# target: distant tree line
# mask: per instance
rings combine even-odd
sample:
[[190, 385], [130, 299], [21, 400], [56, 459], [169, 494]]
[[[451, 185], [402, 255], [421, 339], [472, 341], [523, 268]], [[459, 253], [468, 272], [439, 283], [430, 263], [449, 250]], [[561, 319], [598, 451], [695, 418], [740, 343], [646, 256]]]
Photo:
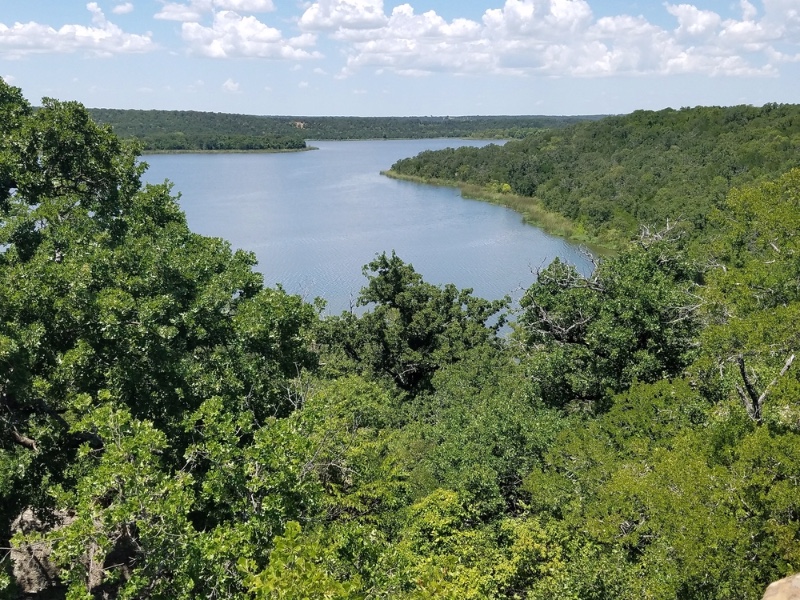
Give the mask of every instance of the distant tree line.
[[768, 104], [762, 107], [745, 106], [684, 108], [679, 110], [637, 111], [632, 114], [573, 124], [566, 128], [540, 130], [523, 139], [498, 146], [427, 151], [392, 165], [391, 173], [434, 181], [476, 185], [533, 198], [547, 210], [563, 215], [594, 234], [625, 239], [636, 232], [640, 223], [654, 223], [677, 217], [686, 220], [695, 235], [704, 236], [711, 208], [718, 206], [730, 188], [776, 176], [800, 164], [800, 105]]
[[97, 122], [111, 125], [118, 137], [138, 139], [145, 151], [259, 150], [293, 150], [306, 148], [306, 139], [328, 140], [371, 139], [413, 139], [445, 137], [520, 138], [540, 129], [559, 128], [578, 121], [597, 117], [529, 116], [407, 117], [333, 117], [265, 116], [189, 111], [90, 109], [90, 114]]

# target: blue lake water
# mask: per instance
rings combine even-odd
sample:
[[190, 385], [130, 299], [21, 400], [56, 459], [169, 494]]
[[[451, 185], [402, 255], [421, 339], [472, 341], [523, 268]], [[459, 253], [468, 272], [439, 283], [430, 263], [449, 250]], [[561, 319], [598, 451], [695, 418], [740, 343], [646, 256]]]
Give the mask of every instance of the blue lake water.
[[516, 298], [533, 280], [532, 271], [559, 257], [576, 265], [581, 272], [588, 273], [592, 266], [579, 248], [524, 223], [516, 212], [486, 203], [463, 199], [456, 189], [422, 185], [390, 179], [379, 174], [401, 158], [412, 156], [424, 150], [487, 143], [473, 140], [430, 139], [393, 141], [308, 142], [319, 150], [284, 154], [198, 154], [150, 155], [143, 158], [150, 165], [144, 180], [158, 184], [168, 178], [182, 195], [180, 203], [194, 232], [228, 239], [234, 247], [255, 252], [267, 285], [281, 284], [286, 290], [310, 300], [320, 296], [327, 301], [327, 314], [348, 310], [366, 281], [361, 268], [379, 253], [395, 251], [404, 261], [412, 263], [428, 282], [474, 288], [475, 294], [492, 300], [508, 294]]

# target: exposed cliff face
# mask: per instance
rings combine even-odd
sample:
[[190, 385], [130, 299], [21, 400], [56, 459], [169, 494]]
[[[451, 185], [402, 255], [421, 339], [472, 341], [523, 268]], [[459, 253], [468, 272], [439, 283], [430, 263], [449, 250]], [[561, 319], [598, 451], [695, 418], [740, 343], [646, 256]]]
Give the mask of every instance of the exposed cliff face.
[[800, 574], [797, 574], [777, 581], [769, 585], [764, 595], [762, 600], [800, 600]]

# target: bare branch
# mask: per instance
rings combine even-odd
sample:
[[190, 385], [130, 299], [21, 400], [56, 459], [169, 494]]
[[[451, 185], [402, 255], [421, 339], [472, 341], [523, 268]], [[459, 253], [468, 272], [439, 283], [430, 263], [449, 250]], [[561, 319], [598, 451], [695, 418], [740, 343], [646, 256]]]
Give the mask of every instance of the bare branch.
[[38, 447], [36, 441], [26, 436], [19, 433], [16, 428], [11, 428], [11, 435], [14, 442], [34, 452], [38, 452]]
[[794, 362], [795, 356], [793, 352], [786, 361], [783, 367], [779, 373], [766, 387], [761, 394], [758, 394], [753, 383], [748, 375], [746, 370], [743, 356], [739, 354], [736, 359], [739, 369], [740, 374], [744, 383], [744, 389], [737, 385], [736, 388], [750, 418], [758, 423], [762, 423], [762, 408], [768, 394], [773, 386], [777, 383], [780, 378], [784, 376]]

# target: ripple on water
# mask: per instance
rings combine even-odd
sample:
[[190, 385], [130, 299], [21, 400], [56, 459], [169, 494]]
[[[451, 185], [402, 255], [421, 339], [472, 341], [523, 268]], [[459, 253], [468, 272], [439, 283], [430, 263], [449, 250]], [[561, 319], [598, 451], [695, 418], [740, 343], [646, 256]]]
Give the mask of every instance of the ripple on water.
[[[461, 198], [455, 189], [413, 184], [378, 175], [400, 158], [416, 155], [423, 150], [459, 145], [456, 140], [408, 140], [364, 142], [314, 142], [320, 151], [288, 154], [156, 155], [147, 157], [150, 168], [144, 179], [156, 183], [172, 179], [191, 228], [199, 233], [227, 238], [234, 247], [254, 251], [267, 284], [281, 283], [286, 290], [310, 300], [319, 295], [327, 300], [329, 314], [349, 309], [352, 299], [366, 282], [360, 271], [377, 253], [394, 251], [432, 283], [474, 288], [476, 295], [496, 299], [508, 294], [519, 297], [518, 289], [532, 282], [531, 270], [542, 267], [557, 256], [576, 265], [584, 273], [591, 271], [591, 264], [577, 247], [523, 223], [519, 215], [502, 207]], [[470, 145], [481, 145], [475, 141], [464, 141]]]

